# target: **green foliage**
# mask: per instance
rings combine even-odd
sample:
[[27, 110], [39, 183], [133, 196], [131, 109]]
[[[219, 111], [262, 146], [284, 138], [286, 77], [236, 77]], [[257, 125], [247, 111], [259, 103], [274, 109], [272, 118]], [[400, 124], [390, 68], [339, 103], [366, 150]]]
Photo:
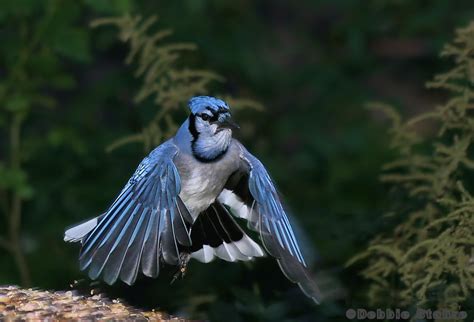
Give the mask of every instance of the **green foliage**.
[[[5, 158], [0, 164], [0, 194], [2, 206], [0, 211], [4, 213], [2, 217], [5, 237], [0, 236], [0, 245], [12, 255], [20, 273], [22, 283], [26, 285], [30, 283], [30, 272], [25, 258], [21, 224], [23, 215], [22, 205], [25, 200], [32, 197], [34, 190], [29, 181], [27, 173], [23, 166], [25, 160], [32, 157], [23, 145], [25, 138], [23, 130], [31, 115], [39, 108], [54, 108], [57, 100], [48, 92], [71, 87], [75, 81], [63, 71], [60, 57], [82, 60], [87, 58], [85, 52], [88, 44], [86, 34], [72, 28], [69, 22], [63, 21], [62, 27], [55, 31], [51, 29], [51, 24], [63, 15], [67, 15], [72, 11], [60, 12], [61, 7], [57, 1], [51, 1], [42, 9], [33, 2], [25, 1], [20, 8], [11, 7], [1, 13], [2, 30], [7, 31], [9, 36], [3, 41], [6, 46], [1, 49], [0, 65], [4, 74], [0, 81], [0, 133], [9, 140], [0, 153]], [[44, 12], [38, 19], [33, 16], [38, 12]], [[70, 37], [70, 32], [75, 37]]]
[[[1, 40], [0, 57], [0, 252], [7, 273], [11, 262], [16, 268], [11, 275], [19, 277], [12, 282], [28, 285], [32, 279], [31, 274], [38, 266], [27, 254], [41, 245], [38, 241], [47, 229], [38, 230], [32, 222], [41, 217], [39, 210], [31, 211], [30, 202], [37, 203], [39, 198], [44, 198], [45, 188], [54, 176], [47, 175], [50, 181], [38, 181], [37, 170], [46, 156], [49, 160], [45, 163], [48, 170], [59, 169], [57, 161], [70, 148], [84, 152], [84, 143], [79, 137], [77, 127], [70, 127], [66, 130], [60, 125], [61, 121], [54, 123], [65, 114], [63, 107], [68, 104], [65, 99], [77, 86], [77, 75], [73, 73], [74, 68], [91, 62], [91, 37], [88, 26], [81, 26], [82, 16], [87, 8], [86, 4], [79, 2], [65, 2], [54, 0], [39, 2], [30, 0], [14, 1], [7, 0], [1, 3], [0, 18]], [[128, 1], [121, 0], [108, 3], [108, 13], [121, 11]], [[56, 227], [53, 220], [44, 220], [45, 227]], [[52, 154], [50, 148], [61, 147], [62, 153]], [[57, 210], [57, 204], [48, 211], [52, 218]], [[63, 224], [56, 223], [61, 231]], [[50, 196], [42, 200], [49, 199], [55, 203]], [[50, 171], [40, 171], [46, 174]]]
[[[392, 185], [398, 196], [394, 203], [391, 218], [396, 217], [401, 221], [390, 233], [380, 235], [371, 242], [367, 250], [352, 258], [351, 263], [365, 259], [367, 263], [361, 274], [370, 281], [369, 298], [373, 305], [392, 305], [417, 306], [459, 309], [460, 305], [474, 293], [474, 200], [472, 196], [474, 167], [474, 21], [466, 27], [458, 30], [453, 42], [445, 46], [441, 56], [452, 58], [456, 64], [450, 71], [436, 76], [427, 86], [448, 91], [451, 95], [447, 102], [431, 111], [423, 113], [403, 122], [397, 112], [385, 105], [375, 104], [375, 108], [381, 109], [394, 122], [390, 131], [392, 138], [391, 146], [399, 151], [399, 158], [385, 165], [381, 180]], [[436, 128], [436, 134], [428, 134]], [[424, 126], [424, 133], [419, 133]]]
[[[129, 64], [136, 63], [135, 77], [141, 78], [143, 83], [134, 99], [135, 103], [139, 104], [147, 99], [152, 99], [157, 108], [157, 112], [139, 134], [124, 137], [111, 144], [106, 150], [110, 151], [130, 142], [143, 142], [146, 151], [162, 143], [164, 139], [174, 134], [179, 123], [172, 116], [174, 111], [186, 106], [187, 101], [193, 96], [208, 93], [210, 85], [216, 81], [223, 81], [222, 77], [211, 71], [178, 67], [178, 63], [184, 52], [195, 50], [196, 46], [190, 43], [162, 43], [164, 39], [172, 34], [172, 30], [166, 29], [153, 32], [152, 28], [157, 20], [156, 16], [146, 17], [125, 15], [121, 17], [98, 19], [92, 22], [92, 26], [113, 25], [119, 28], [119, 40], [130, 44], [130, 50], [125, 62]], [[233, 107], [252, 107], [260, 109], [262, 105], [250, 100], [239, 100], [225, 97]]]

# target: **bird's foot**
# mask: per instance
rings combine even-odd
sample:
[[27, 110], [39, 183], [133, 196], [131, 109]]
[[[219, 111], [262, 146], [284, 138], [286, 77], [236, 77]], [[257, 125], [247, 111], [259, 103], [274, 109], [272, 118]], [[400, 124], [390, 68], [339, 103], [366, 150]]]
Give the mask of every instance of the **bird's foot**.
[[178, 278], [182, 278], [185, 276], [187, 269], [187, 265], [191, 257], [192, 256], [188, 253], [181, 253], [180, 256], [180, 260], [179, 269], [175, 274], [170, 284], [174, 283]]

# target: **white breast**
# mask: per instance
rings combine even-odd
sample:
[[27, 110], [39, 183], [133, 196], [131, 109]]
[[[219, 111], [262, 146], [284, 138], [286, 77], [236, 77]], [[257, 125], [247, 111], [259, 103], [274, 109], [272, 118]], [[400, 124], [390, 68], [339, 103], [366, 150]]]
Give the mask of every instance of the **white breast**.
[[221, 185], [217, 183], [213, 176], [204, 176], [202, 172], [203, 169], [194, 168], [188, 172], [188, 174], [182, 178], [180, 197], [190, 212], [193, 218], [196, 219], [199, 214], [206, 209], [214, 202], [219, 193], [218, 191]]
[[194, 220], [203, 211], [207, 209], [217, 198], [222, 191], [229, 177], [238, 167], [240, 159], [238, 155], [238, 151], [232, 144], [223, 158], [215, 162], [208, 163], [204, 163], [197, 160], [192, 155], [185, 153], [178, 154], [175, 159], [176, 164], [180, 175], [181, 185], [180, 197], [190, 212]]

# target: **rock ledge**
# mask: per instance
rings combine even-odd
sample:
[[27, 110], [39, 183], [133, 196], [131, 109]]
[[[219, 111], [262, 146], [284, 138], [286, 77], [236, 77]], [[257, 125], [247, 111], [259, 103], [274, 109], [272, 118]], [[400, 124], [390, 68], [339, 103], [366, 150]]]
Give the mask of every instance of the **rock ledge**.
[[145, 312], [120, 302], [120, 300], [111, 300], [100, 294], [89, 296], [80, 295], [75, 291], [59, 291], [55, 292], [32, 289], [24, 289], [14, 286], [0, 286], [0, 321], [7, 321], [22, 320], [31, 321], [46, 320], [50, 321], [63, 320], [77, 320], [112, 321], [116, 320], [151, 321], [186, 321], [166, 314], [161, 312], [151, 311]]

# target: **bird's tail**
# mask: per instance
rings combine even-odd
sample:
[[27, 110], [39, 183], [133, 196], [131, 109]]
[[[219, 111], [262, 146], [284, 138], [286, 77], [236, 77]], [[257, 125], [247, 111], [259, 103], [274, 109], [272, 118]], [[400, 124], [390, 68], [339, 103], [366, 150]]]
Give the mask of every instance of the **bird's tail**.
[[222, 204], [217, 201], [214, 204], [210, 205], [208, 209], [201, 213], [191, 227], [191, 235], [192, 245], [183, 251], [191, 253], [191, 257], [205, 263], [212, 261], [216, 256], [227, 261], [246, 261], [256, 257], [265, 256], [262, 248], [247, 235]]
[[69, 242], [82, 242], [93, 229], [100, 223], [103, 218], [105, 214], [84, 221], [74, 225], [66, 229], [64, 236], [64, 241]]

